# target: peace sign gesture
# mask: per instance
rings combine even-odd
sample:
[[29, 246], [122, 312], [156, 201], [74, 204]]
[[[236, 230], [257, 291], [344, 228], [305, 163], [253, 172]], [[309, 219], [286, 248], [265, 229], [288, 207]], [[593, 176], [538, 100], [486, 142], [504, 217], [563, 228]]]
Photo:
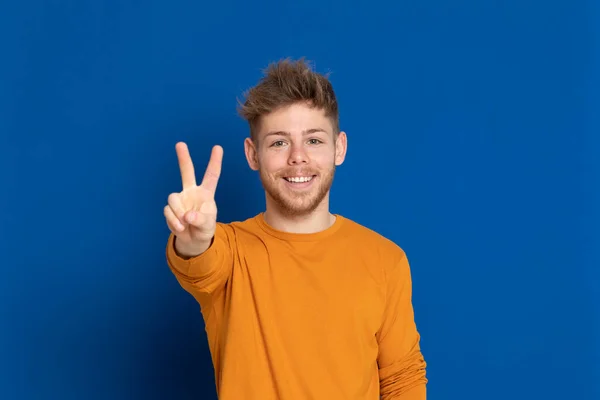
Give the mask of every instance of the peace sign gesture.
[[200, 254], [208, 248], [214, 235], [216, 227], [217, 208], [214, 197], [221, 171], [223, 152], [222, 146], [214, 146], [201, 184], [197, 186], [194, 166], [187, 145], [180, 141], [176, 146], [176, 150], [181, 174], [183, 190], [178, 193], [173, 193], [168, 196], [168, 204], [164, 209], [164, 213], [168, 227], [177, 238], [176, 245], [178, 252], [185, 256], [194, 256]]

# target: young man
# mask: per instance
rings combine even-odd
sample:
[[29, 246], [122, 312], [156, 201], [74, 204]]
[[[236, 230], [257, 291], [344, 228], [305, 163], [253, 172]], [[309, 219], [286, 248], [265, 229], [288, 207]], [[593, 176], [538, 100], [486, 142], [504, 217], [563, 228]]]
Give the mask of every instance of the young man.
[[217, 392], [221, 400], [395, 399], [422, 400], [426, 398], [425, 362], [420, 349], [420, 337], [415, 325], [411, 295], [412, 288], [409, 265], [403, 249], [377, 233], [329, 210], [329, 195], [335, 168], [343, 163], [347, 146], [346, 134], [339, 129], [336, 97], [328, 79], [312, 71], [304, 61], [286, 60], [270, 65], [264, 78], [249, 93], [239, 112], [249, 123], [250, 137], [245, 140], [245, 154], [250, 167], [259, 173], [266, 196], [266, 211], [244, 221], [229, 223], [218, 223], [214, 196], [220, 174], [223, 149], [215, 145], [201, 184], [197, 185], [192, 161], [185, 143], [176, 144], [183, 185], [183, 191], [169, 195], [164, 214], [171, 232], [166, 249], [168, 264], [181, 286], [198, 301], [203, 316], [215, 371]]

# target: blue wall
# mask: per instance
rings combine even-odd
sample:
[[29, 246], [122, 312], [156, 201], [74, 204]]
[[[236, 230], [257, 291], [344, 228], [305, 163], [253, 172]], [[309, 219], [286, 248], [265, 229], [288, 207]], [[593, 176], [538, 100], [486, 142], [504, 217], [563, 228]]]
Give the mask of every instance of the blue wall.
[[198, 306], [177, 284], [165, 263], [164, 250], [168, 232], [161, 213], [169, 192], [181, 190], [174, 144], [186, 140], [201, 170], [214, 143], [226, 149], [222, 177], [217, 196], [222, 221], [245, 219], [263, 209], [263, 193], [256, 175], [248, 168], [242, 152], [246, 126], [235, 114], [236, 97], [257, 80], [266, 63], [284, 57], [309, 57], [320, 72], [330, 72], [340, 100], [342, 125], [349, 135], [349, 154], [334, 183], [331, 208], [392, 238], [408, 252], [413, 268], [416, 312], [429, 369], [430, 399], [600, 399], [600, 256], [599, 70], [600, 14], [598, 4], [565, 1], [391, 1], [351, 7], [344, 1], [265, 2], [227, 1], [221, 4], [192, 1], [8, 1], [0, 13], [0, 174], [1, 182], [0, 399], [214, 399], [213, 374]]

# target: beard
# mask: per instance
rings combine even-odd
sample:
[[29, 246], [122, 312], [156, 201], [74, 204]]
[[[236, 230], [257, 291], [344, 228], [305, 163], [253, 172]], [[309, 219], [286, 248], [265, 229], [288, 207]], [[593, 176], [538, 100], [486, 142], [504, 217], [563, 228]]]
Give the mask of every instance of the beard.
[[290, 170], [280, 172], [274, 175], [269, 175], [261, 168], [259, 171], [260, 178], [263, 187], [268, 197], [270, 197], [278, 208], [279, 212], [288, 217], [300, 217], [311, 213], [319, 207], [324, 199], [330, 191], [335, 173], [335, 164], [330, 169], [318, 172], [313, 170], [302, 170], [302, 175], [316, 175], [313, 179], [314, 181], [309, 189], [305, 190], [294, 190], [287, 187], [283, 177], [293, 175]]

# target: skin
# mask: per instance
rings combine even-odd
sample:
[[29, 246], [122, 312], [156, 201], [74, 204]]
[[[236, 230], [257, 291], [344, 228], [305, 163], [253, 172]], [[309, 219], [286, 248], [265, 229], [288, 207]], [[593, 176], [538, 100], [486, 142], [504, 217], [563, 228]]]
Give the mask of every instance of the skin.
[[[265, 192], [266, 203], [265, 220], [273, 227], [282, 231], [298, 233], [311, 233], [326, 229], [335, 222], [335, 217], [329, 212], [329, 195], [336, 167], [344, 162], [347, 149], [347, 138], [345, 132], [334, 133], [332, 124], [323, 111], [299, 103], [282, 108], [262, 117], [257, 130], [256, 141], [248, 138], [244, 142], [245, 154], [250, 168], [258, 172]], [[214, 146], [201, 185], [196, 184], [194, 167], [186, 144], [179, 142], [176, 147], [182, 179], [183, 191], [170, 194], [164, 212], [167, 224], [176, 237], [175, 248], [182, 257], [192, 257], [200, 254], [208, 248], [215, 232], [217, 212], [214, 196], [221, 171], [223, 152], [222, 146]], [[313, 177], [309, 183], [291, 184], [285, 177]]]
[[[329, 211], [329, 195], [336, 167], [342, 164], [345, 158], [347, 143], [346, 133], [341, 132], [336, 136], [333, 131], [333, 126], [322, 110], [313, 109], [303, 104], [296, 104], [278, 110], [262, 118], [257, 131], [257, 144], [248, 138], [244, 142], [246, 157], [250, 168], [259, 172], [261, 181], [265, 190], [266, 202], [265, 220], [273, 227], [283, 231], [305, 233], [320, 231], [332, 225], [334, 218]], [[291, 176], [313, 176], [312, 180], [306, 188], [290, 184], [283, 178]]]

